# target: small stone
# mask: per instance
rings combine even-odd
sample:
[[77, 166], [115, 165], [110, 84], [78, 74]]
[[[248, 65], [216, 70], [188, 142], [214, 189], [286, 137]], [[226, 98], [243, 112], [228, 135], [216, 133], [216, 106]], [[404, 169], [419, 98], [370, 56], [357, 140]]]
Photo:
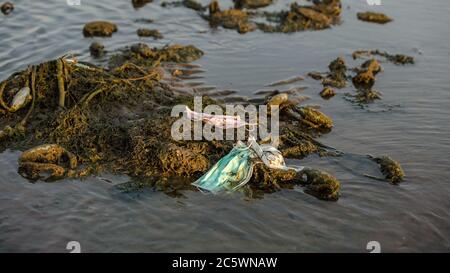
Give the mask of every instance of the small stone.
[[363, 21], [381, 24], [384, 24], [392, 21], [393, 19], [386, 15], [382, 13], [370, 12], [360, 12], [356, 14], [358, 19]]
[[333, 88], [329, 87], [325, 87], [320, 93], [320, 96], [325, 99], [328, 99], [332, 97], [336, 94]]
[[95, 21], [88, 23], [84, 26], [83, 31], [84, 36], [87, 37], [95, 37], [93, 36], [102, 37], [111, 37], [114, 32], [117, 32], [118, 29], [116, 24], [110, 22], [104, 21]]

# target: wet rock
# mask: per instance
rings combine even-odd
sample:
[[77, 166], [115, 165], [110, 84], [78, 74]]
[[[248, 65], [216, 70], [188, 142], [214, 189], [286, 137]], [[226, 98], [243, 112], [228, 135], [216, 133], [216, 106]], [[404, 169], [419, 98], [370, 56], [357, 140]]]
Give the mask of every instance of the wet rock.
[[338, 201], [340, 194], [340, 182], [336, 178], [325, 172], [319, 170], [309, 169], [305, 169], [300, 172], [300, 176], [306, 176], [306, 180], [304, 182], [306, 186], [305, 192], [314, 196], [320, 199], [330, 201]]
[[154, 0], [133, 0], [131, 1], [134, 8], [137, 9], [143, 7], [149, 3], [150, 3]]
[[405, 175], [403, 170], [400, 164], [399, 163], [388, 156], [380, 156], [382, 157], [377, 157], [373, 158], [374, 161], [380, 165], [380, 169], [381, 171], [385, 176], [385, 178], [394, 184], [397, 184], [403, 181]]
[[373, 74], [375, 75], [379, 72], [381, 71], [381, 66], [379, 62], [375, 59], [372, 59], [368, 60], [361, 65], [361, 68], [372, 71]]
[[206, 6], [205, 8], [202, 4], [195, 0], [183, 0], [182, 3], [182, 5], [188, 8], [198, 11], [202, 11], [206, 10]]
[[300, 6], [296, 3], [291, 4], [290, 10], [277, 13], [266, 13], [267, 20], [268, 19], [279, 23], [275, 26], [264, 24], [258, 24], [258, 26], [262, 31], [269, 32], [284, 32], [286, 33], [307, 30], [319, 30], [328, 28], [332, 25], [339, 23], [340, 20], [341, 4], [339, 0], [327, 0], [325, 1], [314, 1], [312, 5], [304, 5]]
[[162, 39], [163, 37], [163, 36], [158, 30], [154, 29], [151, 29], [141, 28], [137, 30], [137, 35], [141, 37], [153, 37], [155, 39]]
[[298, 108], [298, 112], [299, 112], [303, 119], [302, 121], [307, 125], [312, 128], [323, 129], [328, 130], [332, 128], [333, 127], [333, 123], [332, 119], [323, 113], [313, 108], [309, 107], [300, 107], [302, 108]]
[[236, 9], [230, 9], [221, 11], [217, 1], [212, 1], [209, 6], [209, 12], [210, 10], [209, 19], [210, 25], [214, 27], [221, 26], [225, 28], [232, 29], [236, 29], [239, 33], [243, 34], [256, 29], [256, 26], [252, 23], [249, 22], [249, 16], [247, 12], [242, 10]]
[[327, 27], [331, 25], [332, 21], [332, 19], [328, 16], [311, 8], [301, 7], [300, 6], [297, 10], [298, 13], [309, 19], [322, 25]]
[[[47, 181], [49, 181], [63, 178], [70, 170], [74, 170], [77, 166], [77, 160], [75, 156], [57, 144], [44, 144], [28, 150], [22, 153], [19, 159], [19, 174], [28, 179], [33, 180], [41, 179]], [[49, 172], [50, 174], [48, 177], [42, 176]]]
[[236, 9], [240, 9], [245, 8], [254, 9], [258, 8], [265, 7], [273, 3], [273, 0], [233, 0]]
[[365, 62], [361, 65], [361, 68], [357, 75], [352, 78], [352, 81], [355, 87], [359, 89], [371, 89], [375, 82], [375, 76], [380, 70], [381, 72], [381, 67], [378, 61], [374, 59], [372, 59]]
[[370, 57], [374, 55], [380, 56], [393, 63], [399, 65], [414, 64], [414, 57], [402, 54], [390, 54], [387, 52], [376, 49], [374, 50], [358, 50], [353, 52], [352, 55], [353, 59], [355, 59], [365, 57]]
[[111, 37], [113, 33], [117, 31], [118, 30], [117, 26], [113, 23], [105, 21], [95, 21], [88, 23], [84, 26], [83, 31], [84, 36], [87, 37], [95, 37], [93, 36], [102, 37]]
[[2, 4], [0, 10], [1, 8], [1, 12], [5, 15], [9, 15], [14, 9], [14, 5], [10, 2], [6, 2]]
[[352, 81], [355, 87], [358, 88], [369, 89], [374, 85], [375, 81], [375, 77], [372, 71], [370, 70], [366, 70], [359, 72], [357, 75], [352, 78]]
[[331, 86], [337, 88], [342, 88], [346, 86], [347, 76], [346, 74], [347, 68], [345, 61], [342, 57], [338, 57], [338, 58], [334, 60], [330, 63], [328, 67], [330, 72], [328, 73], [327, 77], [322, 80], [322, 84], [325, 86]]
[[155, 51], [148, 46], [147, 44], [143, 43], [136, 43], [138, 44], [133, 44], [130, 48], [131, 52], [135, 53], [144, 58], [147, 58], [151, 57], [155, 55]]
[[105, 48], [104, 45], [98, 42], [94, 42], [90, 45], [89, 50], [90, 48], [90, 55], [96, 58], [98, 58], [104, 56], [105, 52]]
[[383, 13], [371, 12], [367, 11], [369, 12], [361, 12], [357, 13], [357, 17], [358, 19], [363, 21], [376, 23], [380, 24], [384, 24], [392, 21], [393, 19]]
[[316, 80], [321, 80], [323, 79], [323, 75], [319, 72], [318, 72], [312, 71], [314, 72], [309, 72], [307, 75], [313, 79]]
[[269, 106], [279, 106], [283, 104], [288, 102], [289, 98], [288, 94], [284, 93], [279, 93], [281, 94], [277, 94], [271, 97], [270, 98], [266, 104]]
[[335, 96], [335, 92], [333, 88], [329, 87], [325, 87], [320, 93], [320, 96], [325, 99], [329, 99], [334, 96]]

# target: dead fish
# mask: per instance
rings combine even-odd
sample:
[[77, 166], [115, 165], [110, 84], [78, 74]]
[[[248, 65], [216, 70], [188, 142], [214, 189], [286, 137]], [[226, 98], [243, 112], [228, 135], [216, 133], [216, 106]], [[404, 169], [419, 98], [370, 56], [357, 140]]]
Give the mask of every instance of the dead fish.
[[19, 91], [14, 97], [11, 103], [9, 111], [11, 112], [15, 112], [20, 109], [27, 105], [31, 100], [32, 98], [30, 89], [27, 85], [27, 87], [24, 87], [21, 89]]
[[300, 81], [305, 79], [301, 76], [296, 76], [287, 79], [275, 82], [268, 85], [266, 86], [274, 86], [290, 84], [299, 81]]

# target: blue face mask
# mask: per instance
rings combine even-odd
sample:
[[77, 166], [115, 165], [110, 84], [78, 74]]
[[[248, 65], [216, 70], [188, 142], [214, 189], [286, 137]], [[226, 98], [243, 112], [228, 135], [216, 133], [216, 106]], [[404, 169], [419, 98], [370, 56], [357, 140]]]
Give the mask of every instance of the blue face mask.
[[250, 179], [252, 177], [254, 164], [253, 159], [256, 156], [253, 150], [250, 149], [241, 142], [238, 142], [236, 146], [225, 156], [218, 161], [211, 169], [196, 181], [192, 184], [199, 188], [215, 193], [223, 191], [234, 191], [245, 185]]

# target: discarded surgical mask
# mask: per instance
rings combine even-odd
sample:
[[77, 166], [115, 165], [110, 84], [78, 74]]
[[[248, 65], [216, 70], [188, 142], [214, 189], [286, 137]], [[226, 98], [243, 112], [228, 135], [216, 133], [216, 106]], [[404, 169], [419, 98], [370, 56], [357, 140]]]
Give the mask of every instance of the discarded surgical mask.
[[253, 160], [256, 156], [253, 150], [248, 147], [243, 143], [239, 141], [233, 149], [227, 155], [222, 158], [205, 174], [192, 184], [199, 188], [213, 193], [217, 193], [223, 191], [235, 191], [248, 183], [252, 176], [254, 164]]
[[224, 129], [235, 128], [239, 128], [246, 125], [254, 125], [241, 120], [240, 116], [220, 115], [215, 115], [203, 113], [199, 113], [191, 110], [190, 108], [186, 106], [186, 110], [187, 118], [194, 121], [201, 121], [215, 126], [218, 128]]
[[287, 170], [292, 169], [297, 171], [301, 171], [304, 167], [290, 167], [286, 166], [284, 158], [279, 150], [272, 146], [267, 144], [259, 145], [253, 137], [250, 137], [248, 141], [249, 146], [256, 154], [266, 166], [270, 168], [277, 169]]

